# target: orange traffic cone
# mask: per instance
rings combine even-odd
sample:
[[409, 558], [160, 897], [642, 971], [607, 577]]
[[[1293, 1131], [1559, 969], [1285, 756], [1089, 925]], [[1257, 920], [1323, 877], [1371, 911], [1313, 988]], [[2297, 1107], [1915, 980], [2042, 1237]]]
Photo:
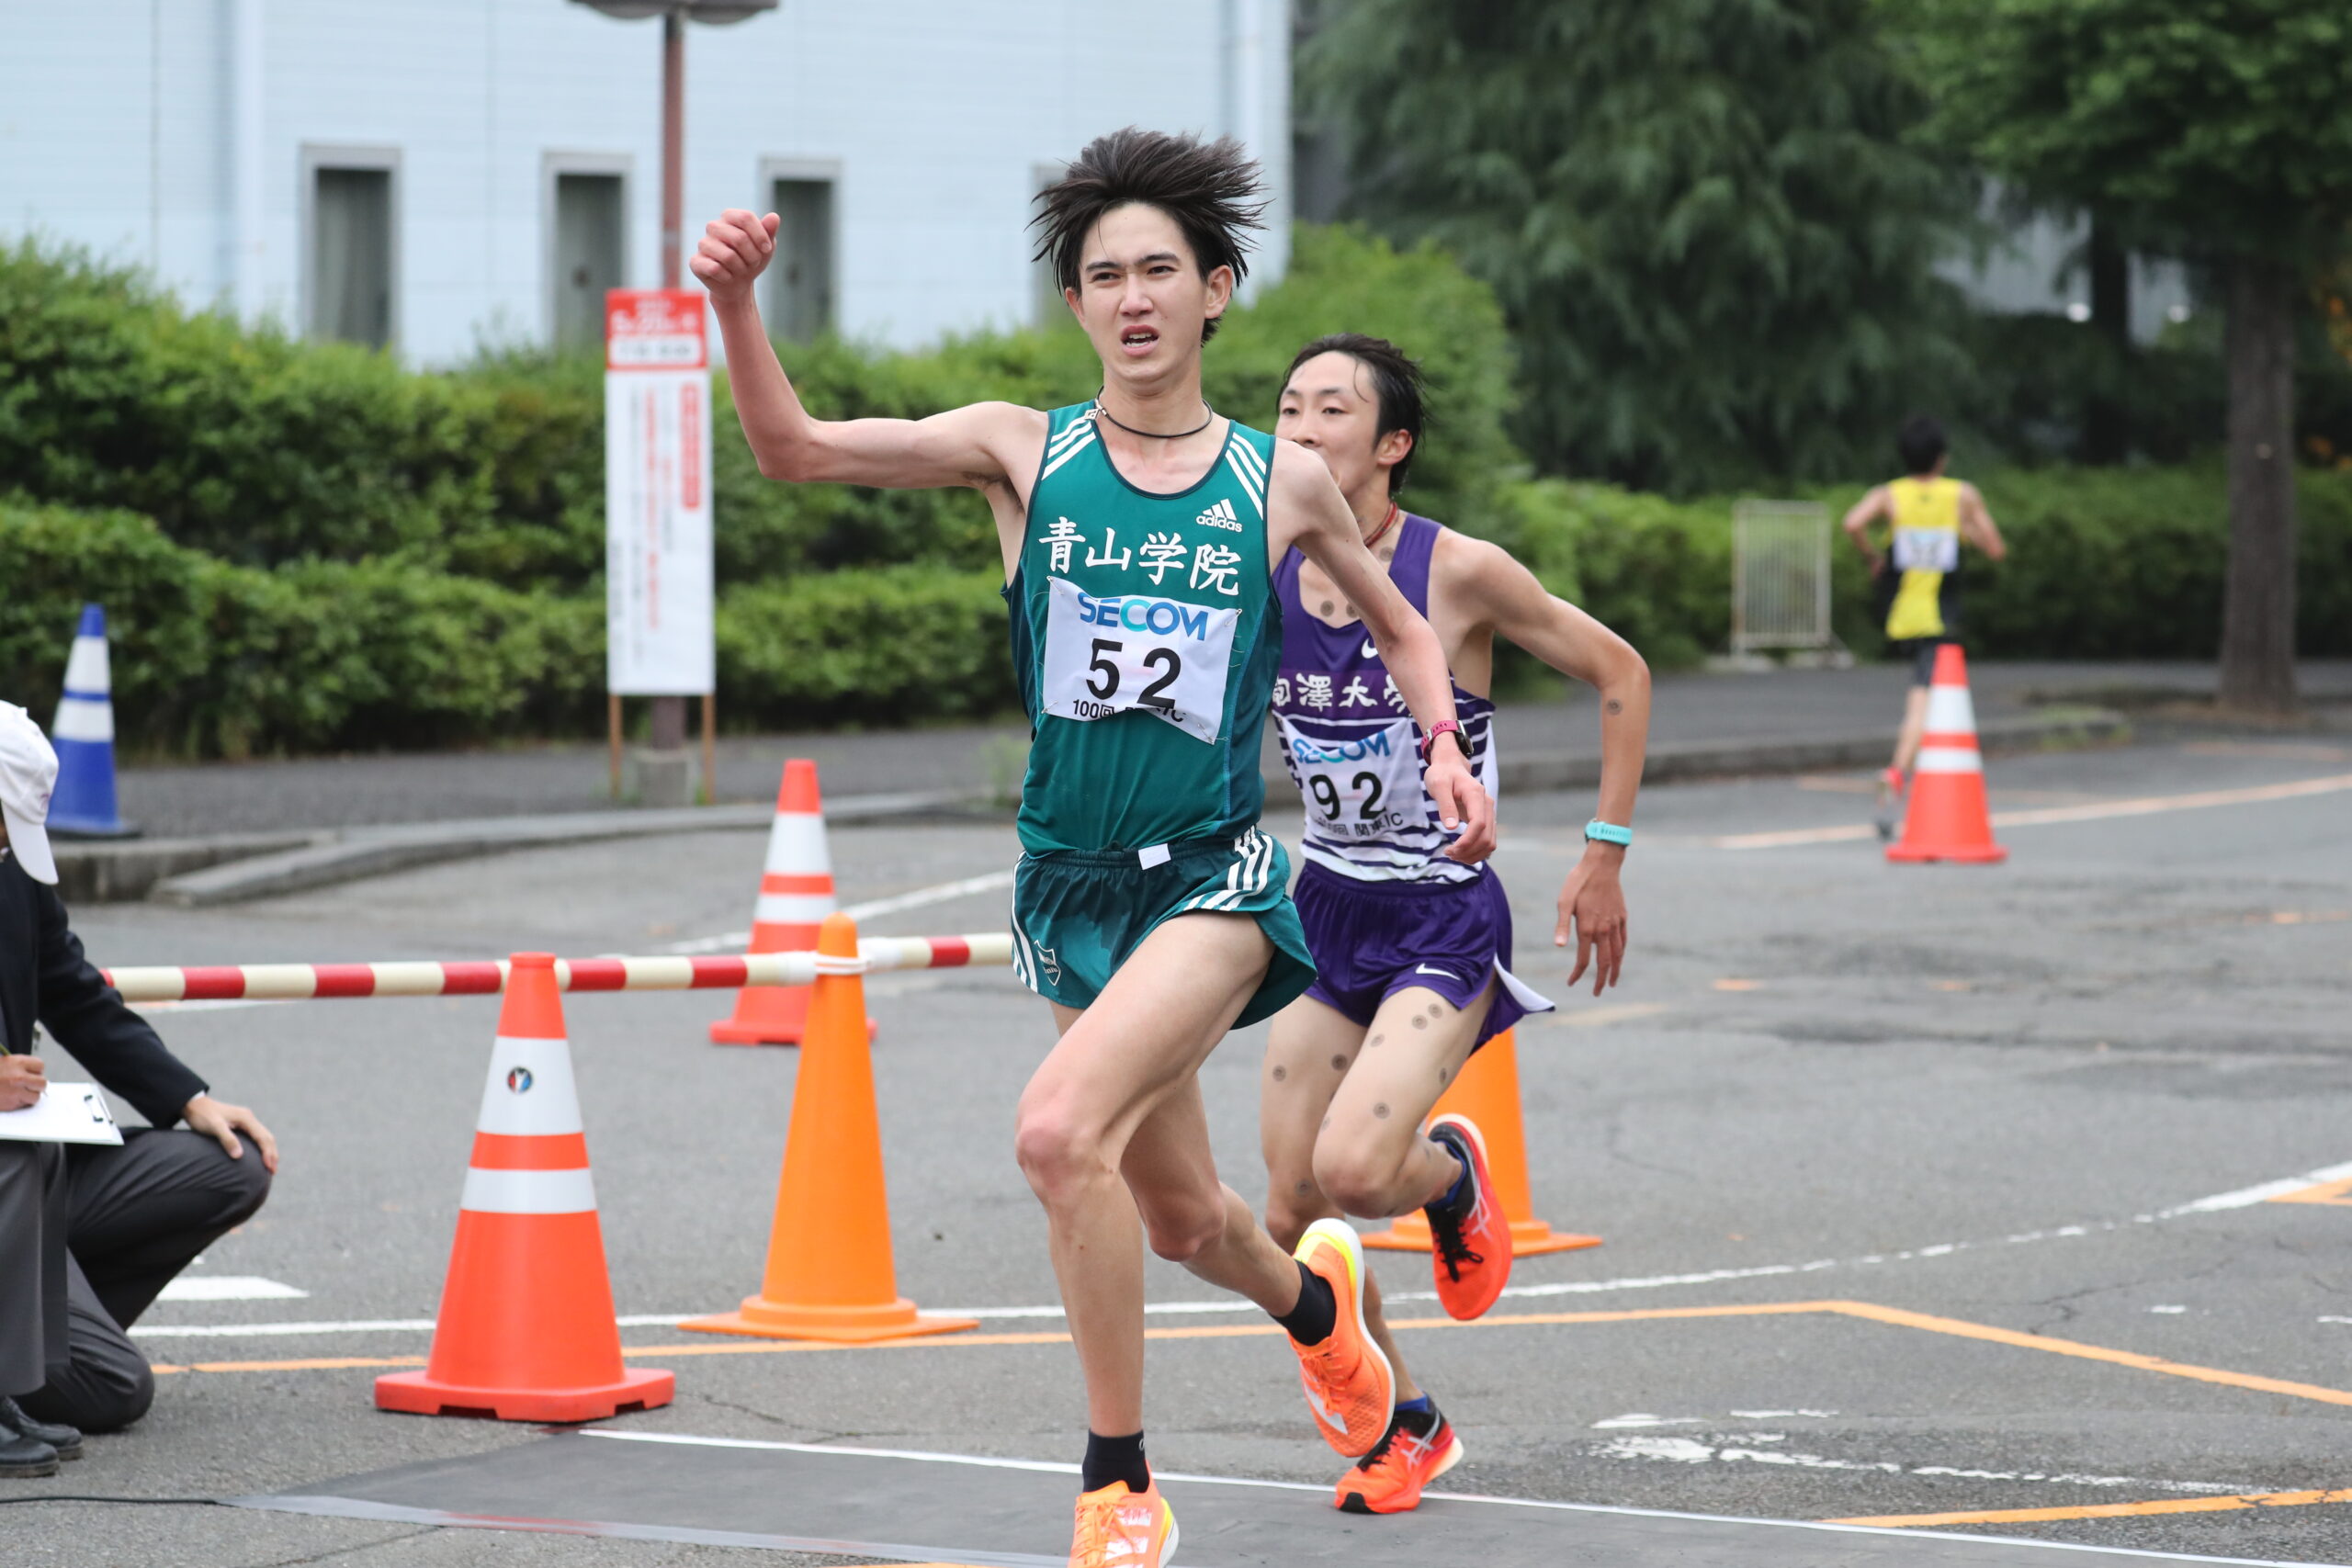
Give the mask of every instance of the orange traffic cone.
[[449, 1269], [425, 1371], [380, 1376], [374, 1386], [379, 1408], [416, 1414], [484, 1415], [517, 1421], [582, 1422], [668, 1404], [673, 1396], [673, 1373], [624, 1366], [552, 955], [523, 953], [513, 957], [464, 1190]]
[[854, 921], [837, 912], [822, 921], [817, 946], [819, 973], [809, 1005], [762, 1289], [733, 1312], [685, 1321], [684, 1329], [771, 1337], [858, 1342], [954, 1332], [978, 1326], [977, 1319], [926, 1316], [898, 1293]]
[[1884, 851], [1890, 862], [1950, 861], [1994, 864], [2006, 860], [2007, 850], [1994, 841], [1963, 652], [1957, 644], [1947, 642], [1938, 649], [1925, 725], [1902, 839]]
[[[1467, 1062], [1455, 1082], [1438, 1101], [1431, 1114], [1460, 1113], [1476, 1124], [1485, 1141], [1491, 1177], [1511, 1229], [1514, 1256], [1522, 1257], [1591, 1247], [1602, 1244], [1600, 1236], [1559, 1232], [1533, 1215], [1515, 1047], [1515, 1030], [1506, 1030], [1479, 1049]], [[1388, 1230], [1362, 1236], [1364, 1247], [1393, 1250], [1430, 1251], [1433, 1241], [1426, 1216], [1418, 1211], [1396, 1219]]]
[[[815, 761], [796, 759], [787, 761], [782, 779], [753, 923], [749, 953], [803, 952], [815, 948], [820, 923], [837, 908]], [[730, 1019], [710, 1026], [713, 1043], [730, 1044], [798, 1044], [805, 1036], [811, 988], [805, 987], [743, 987]], [[870, 1018], [865, 1024], [870, 1040], [875, 1029]]]

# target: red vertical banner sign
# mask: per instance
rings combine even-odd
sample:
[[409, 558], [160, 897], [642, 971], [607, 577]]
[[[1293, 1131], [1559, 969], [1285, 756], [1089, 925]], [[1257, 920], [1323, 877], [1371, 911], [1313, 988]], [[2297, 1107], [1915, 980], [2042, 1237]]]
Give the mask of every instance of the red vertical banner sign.
[[689, 695], [715, 690], [713, 534], [708, 478], [712, 459], [705, 297], [689, 290], [611, 290], [606, 304], [607, 681], [610, 693], [626, 695]]

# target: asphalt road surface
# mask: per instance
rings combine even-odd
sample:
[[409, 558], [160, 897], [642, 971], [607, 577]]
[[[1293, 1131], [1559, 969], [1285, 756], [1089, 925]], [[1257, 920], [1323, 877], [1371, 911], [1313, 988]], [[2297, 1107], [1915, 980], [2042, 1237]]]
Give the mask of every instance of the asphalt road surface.
[[[2256, 738], [2008, 760], [1994, 767], [2006, 867], [1889, 867], [1866, 835], [1868, 781], [1855, 774], [1649, 790], [1627, 874], [1634, 942], [1622, 988], [1568, 998], [1547, 935], [1589, 797], [1507, 800], [1501, 866], [1521, 923], [1520, 972], [1564, 1003], [1520, 1033], [1538, 1213], [1607, 1245], [1522, 1262], [1491, 1326], [1408, 1330], [1404, 1346], [1469, 1446], [1451, 1492], [1781, 1520], [1921, 1518], [1944, 1530], [2228, 1558], [2352, 1563], [2352, 746]], [[271, 1204], [186, 1277], [303, 1294], [165, 1300], [140, 1327], [167, 1371], [151, 1416], [56, 1478], [6, 1489], [193, 1497], [303, 1491], [328, 1478], [539, 1442], [535, 1428], [376, 1413], [368, 1388], [381, 1363], [424, 1354], [446, 1258], [497, 1003], [494, 998], [168, 1009], [156, 1021], [221, 1096], [259, 1109], [285, 1145]], [[729, 1307], [757, 1284], [796, 1059], [792, 1051], [714, 1048], [703, 1032], [730, 998], [707, 993], [574, 998], [567, 1008], [615, 1291], [630, 1348], [694, 1342], [662, 1320]], [[227, 911], [94, 908], [78, 928], [107, 964], [660, 951], [742, 928], [759, 870], [757, 834], [549, 851], [436, 868]], [[985, 1336], [1058, 1329], [1042, 1221], [1009, 1153], [1014, 1097], [1050, 1037], [1044, 1010], [1000, 969], [877, 977], [869, 987], [900, 1289], [927, 1309], [978, 1311]], [[1074, 1461], [1084, 1416], [1068, 1345], [948, 1340], [913, 1348], [635, 1357], [677, 1371], [675, 1404], [611, 1424], [626, 1431]], [[852, 1558], [232, 1510], [53, 1503], [0, 1508], [0, 1558], [13, 1564], [788, 1563]], [[1328, 1483], [1337, 1463], [1310, 1429], [1279, 1338], [1181, 1332], [1263, 1321], [1153, 1259], [1149, 1448], [1163, 1471]], [[831, 842], [845, 901], [875, 901], [1004, 870], [1015, 852], [1009, 825], [845, 829]], [[1225, 1175], [1254, 1199], [1260, 1029], [1223, 1047], [1204, 1076]], [[1006, 895], [987, 888], [871, 918], [869, 933], [998, 930]], [[1392, 1292], [1427, 1291], [1426, 1260], [1385, 1253], [1375, 1267]], [[1477, 1551], [1498, 1568], [1564, 1560], [1533, 1543]], [[1428, 1562], [1448, 1564], [1443, 1505], [1430, 1506]], [[1845, 1562], [1855, 1537], [1821, 1534], [1815, 1562]]]

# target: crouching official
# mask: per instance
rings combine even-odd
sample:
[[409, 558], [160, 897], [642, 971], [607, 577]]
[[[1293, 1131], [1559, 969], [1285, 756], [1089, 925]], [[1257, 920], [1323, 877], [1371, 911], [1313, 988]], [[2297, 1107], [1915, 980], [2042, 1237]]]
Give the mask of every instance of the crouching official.
[[153, 1398], [151, 1367], [125, 1332], [164, 1289], [211, 1241], [254, 1213], [266, 1199], [277, 1159], [275, 1139], [249, 1110], [218, 1101], [86, 960], [60, 898], [44, 823], [58, 761], [48, 741], [23, 708], [0, 703], [0, 1111], [25, 1110], [40, 1100], [46, 1082], [43, 1062], [31, 1053], [36, 1021], [102, 1086], [131, 1105], [153, 1125], [125, 1130], [121, 1145], [68, 1145], [0, 1138], [0, 1476], [42, 1476], [80, 1453], [82, 1432], [117, 1429], [142, 1416]]

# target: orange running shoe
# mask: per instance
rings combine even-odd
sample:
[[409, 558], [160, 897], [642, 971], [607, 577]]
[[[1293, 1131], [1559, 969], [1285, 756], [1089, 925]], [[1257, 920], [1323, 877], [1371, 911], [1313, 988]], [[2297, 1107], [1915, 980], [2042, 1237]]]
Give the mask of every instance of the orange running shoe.
[[1296, 1259], [1332, 1287], [1336, 1304], [1334, 1327], [1328, 1337], [1311, 1346], [1289, 1341], [1299, 1359], [1302, 1388], [1319, 1431], [1337, 1452], [1352, 1459], [1374, 1450], [1394, 1417], [1395, 1375], [1383, 1351], [1369, 1333], [1363, 1315], [1365, 1263], [1356, 1233], [1341, 1221], [1326, 1218], [1310, 1224], [1295, 1251]]
[[1464, 1450], [1447, 1420], [1440, 1413], [1435, 1427], [1425, 1437], [1418, 1437], [1395, 1420], [1380, 1443], [1339, 1482], [1334, 1505], [1341, 1511], [1359, 1514], [1392, 1514], [1416, 1509], [1425, 1486], [1463, 1461]]
[[1139, 1494], [1131, 1491], [1126, 1482], [1117, 1481], [1095, 1491], [1082, 1494], [1078, 1500], [1069, 1568], [1161, 1568], [1171, 1560], [1180, 1539], [1175, 1517], [1154, 1483]]
[[1483, 1315], [1498, 1298], [1509, 1278], [1513, 1258], [1512, 1235], [1498, 1201], [1494, 1196], [1483, 1136], [1474, 1123], [1460, 1114], [1447, 1113], [1431, 1121], [1428, 1134], [1457, 1156], [1469, 1169], [1471, 1189], [1467, 1213], [1458, 1220], [1438, 1203], [1424, 1208], [1433, 1236], [1432, 1255], [1437, 1293], [1449, 1315], [1466, 1322]]

